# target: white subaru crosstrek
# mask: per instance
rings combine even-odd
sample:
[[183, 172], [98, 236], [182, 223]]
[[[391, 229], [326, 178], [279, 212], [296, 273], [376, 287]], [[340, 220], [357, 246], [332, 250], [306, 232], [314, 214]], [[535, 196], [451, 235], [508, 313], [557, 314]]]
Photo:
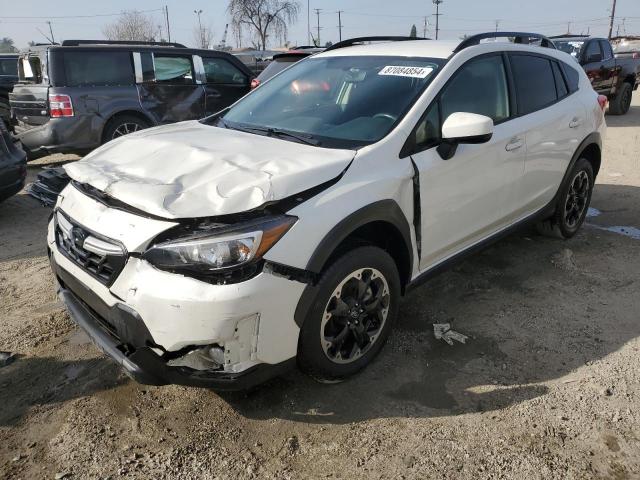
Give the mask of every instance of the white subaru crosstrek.
[[[319, 379], [340, 379], [355, 373], [373, 360], [390, 334], [403, 293], [455, 261], [528, 222], [543, 222], [564, 238], [572, 237], [584, 221], [601, 161], [605, 101], [594, 92], [587, 77], [573, 59], [540, 35], [510, 34], [479, 34], [459, 44], [445, 41], [348, 41], [298, 63], [271, 79], [229, 108], [207, 119], [148, 129], [108, 143], [80, 161], [65, 167], [73, 182], [60, 194], [48, 231], [48, 247], [60, 294], [75, 321], [138, 382], [157, 385], [171, 383], [229, 389], [246, 388], [296, 365]], [[495, 41], [500, 35], [515, 41]]]

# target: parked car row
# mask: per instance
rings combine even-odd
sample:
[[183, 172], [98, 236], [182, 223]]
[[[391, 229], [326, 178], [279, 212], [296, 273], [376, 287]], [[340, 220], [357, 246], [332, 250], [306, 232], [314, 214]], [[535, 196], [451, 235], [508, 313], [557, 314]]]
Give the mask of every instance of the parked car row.
[[438, 272], [523, 225], [537, 222], [567, 240], [576, 234], [585, 219], [602, 159], [606, 97], [595, 92], [581, 66], [544, 36], [514, 32], [490, 32], [456, 42], [374, 38], [344, 41], [285, 70], [228, 108], [199, 121], [189, 121], [119, 137], [65, 168], [72, 180], [58, 198], [48, 230], [49, 256], [60, 296], [72, 316], [91, 338], [138, 382], [156, 385], [172, 383], [227, 389], [247, 388], [297, 365], [316, 378], [336, 382], [361, 370], [379, 354], [396, 320], [401, 296]]

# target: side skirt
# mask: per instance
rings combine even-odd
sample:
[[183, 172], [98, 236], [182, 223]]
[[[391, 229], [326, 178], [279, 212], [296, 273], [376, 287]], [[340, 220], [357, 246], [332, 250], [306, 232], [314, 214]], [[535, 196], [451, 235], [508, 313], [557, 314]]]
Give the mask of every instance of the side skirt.
[[458, 263], [498, 241], [506, 237], [525, 226], [545, 219], [551, 216], [555, 209], [556, 199], [555, 197], [547, 206], [502, 230], [478, 242], [446, 259], [425, 271], [419, 275], [408, 284], [406, 288], [407, 293], [417, 287], [441, 273], [449, 269]]

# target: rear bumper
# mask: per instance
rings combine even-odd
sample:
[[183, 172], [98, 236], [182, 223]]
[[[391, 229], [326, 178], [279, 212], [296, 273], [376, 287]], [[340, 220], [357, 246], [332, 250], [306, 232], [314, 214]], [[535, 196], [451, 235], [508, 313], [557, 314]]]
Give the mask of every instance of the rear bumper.
[[15, 127], [16, 134], [22, 143], [30, 159], [36, 158], [55, 153], [71, 153], [84, 154], [99, 146], [101, 142], [102, 125], [95, 125], [97, 117], [89, 116], [78, 116], [65, 118], [53, 118], [43, 125], [37, 126], [32, 126], [19, 122]]
[[[88, 288], [56, 264], [50, 253], [51, 264], [58, 284], [58, 296], [62, 300], [74, 321], [86, 332], [97, 346], [123, 368], [127, 375], [141, 384], [152, 385], [162, 385], [173, 384], [209, 388], [224, 391], [244, 390], [264, 382], [295, 367], [295, 358], [276, 364], [259, 364], [237, 373], [220, 371], [199, 371], [184, 367], [169, 367], [164, 359], [156, 353], [152, 347], [153, 341], [144, 323], [138, 314], [126, 305], [118, 304], [110, 307], [105, 304]], [[145, 339], [146, 347], [141, 343], [141, 339]]]

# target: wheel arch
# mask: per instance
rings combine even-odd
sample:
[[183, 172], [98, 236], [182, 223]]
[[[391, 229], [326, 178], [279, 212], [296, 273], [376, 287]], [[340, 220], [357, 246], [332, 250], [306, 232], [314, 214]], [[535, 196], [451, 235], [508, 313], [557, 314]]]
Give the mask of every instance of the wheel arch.
[[[376, 246], [388, 252], [396, 264], [400, 276], [402, 293], [411, 279], [413, 264], [413, 249], [409, 223], [397, 202], [389, 199], [373, 203], [356, 211], [343, 219], [328, 232], [316, 248], [308, 261], [306, 270], [320, 275], [334, 260], [354, 247], [366, 245]], [[301, 327], [311, 308], [318, 289], [315, 285], [308, 285], [305, 289], [298, 304], [294, 316], [296, 324]]]
[[105, 131], [108, 127], [112, 121], [119, 117], [124, 116], [131, 116], [136, 117], [146, 122], [151, 126], [155, 126], [156, 124], [153, 119], [140, 110], [130, 109], [123, 109], [111, 113], [105, 120], [102, 130], [101, 134], [101, 138], [103, 142], [105, 141], [104, 137]]

